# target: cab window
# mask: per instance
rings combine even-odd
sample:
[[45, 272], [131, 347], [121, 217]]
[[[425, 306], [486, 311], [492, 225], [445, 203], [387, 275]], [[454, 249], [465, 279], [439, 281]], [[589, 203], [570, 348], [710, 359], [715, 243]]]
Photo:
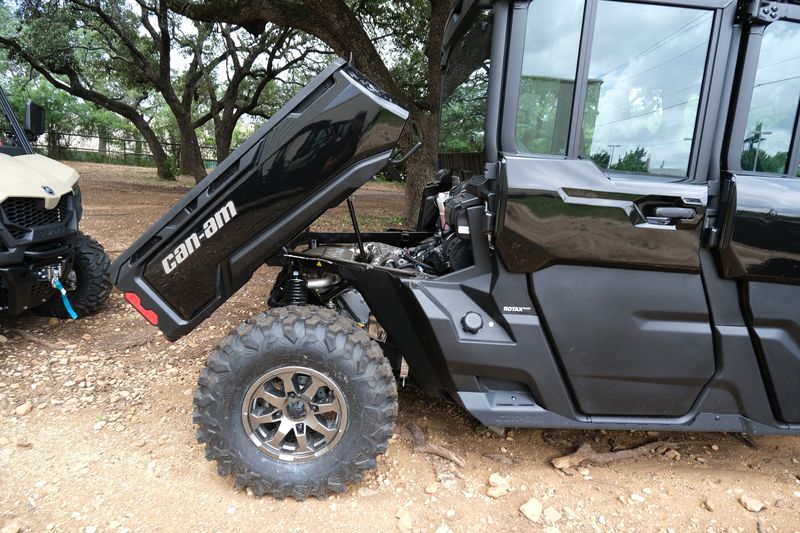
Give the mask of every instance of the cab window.
[[576, 76], [579, 47], [584, 6], [584, 0], [536, 0], [530, 5], [527, 22], [516, 129], [518, 151], [530, 153], [562, 155], [566, 154]]
[[[597, 0], [594, 18], [585, 0], [533, 0], [529, 5], [516, 124], [516, 147], [519, 152], [591, 159], [600, 167], [611, 171], [684, 177], [688, 175], [714, 21], [714, 10], [611, 0]], [[576, 101], [575, 88], [578, 82], [586, 88], [578, 103], [584, 107], [576, 114], [572, 108]], [[588, 69], [579, 55], [581, 39], [588, 40], [585, 52]], [[578, 124], [570, 123], [577, 114]]]
[[787, 169], [789, 152], [800, 100], [800, 24], [787, 21], [779, 21], [771, 24], [766, 28], [763, 36], [752, 97], [749, 108], [747, 124], [742, 146], [741, 167], [742, 171], [800, 175], [800, 169]]
[[586, 102], [583, 115], [581, 147], [582, 156], [591, 158], [599, 167], [610, 170], [677, 176], [687, 176], [714, 14], [705, 10], [620, 2], [603, 0], [599, 2], [592, 46]]
[[439, 137], [439, 153], [478, 153], [484, 150], [484, 137], [489, 78], [492, 25], [492, 11], [482, 11], [477, 14], [465, 33], [450, 50], [443, 77]]

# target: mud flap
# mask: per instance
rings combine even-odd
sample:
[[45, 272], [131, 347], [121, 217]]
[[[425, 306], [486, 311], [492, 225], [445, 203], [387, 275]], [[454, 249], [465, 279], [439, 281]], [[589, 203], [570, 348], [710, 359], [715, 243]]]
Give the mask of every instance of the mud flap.
[[386, 165], [406, 124], [409, 113], [357, 71], [338, 60], [331, 64], [146, 232], [112, 264], [113, 281], [125, 294], [126, 299], [171, 340], [187, 334], [245, 284], [259, 266], [329, 208], [339, 204]]

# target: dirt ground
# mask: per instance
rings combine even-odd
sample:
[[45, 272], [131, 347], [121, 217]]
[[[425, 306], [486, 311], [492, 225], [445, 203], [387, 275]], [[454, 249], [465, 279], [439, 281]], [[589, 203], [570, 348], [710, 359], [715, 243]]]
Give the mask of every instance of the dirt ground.
[[[417, 422], [432, 443], [447, 447], [467, 461], [463, 469], [443, 460], [415, 452], [399, 427], [389, 449], [363, 483], [341, 496], [302, 502], [259, 499], [235, 489], [229, 479], [219, 477], [195, 440], [191, 416], [193, 387], [207, 354], [222, 335], [263, 308], [275, 270], [266, 269], [191, 335], [170, 344], [115, 293], [100, 314], [80, 321], [54, 321], [31, 314], [2, 322], [0, 343], [0, 525], [7, 531], [295, 531], [386, 531], [402, 528], [443, 533], [449, 531], [800, 531], [800, 438], [777, 437], [742, 438], [734, 435], [512, 430], [503, 438], [488, 431], [458, 407], [404, 388], [401, 392], [399, 426]], [[76, 163], [83, 177], [84, 211], [83, 228], [116, 256], [188, 189], [188, 181], [170, 185], [156, 182], [152, 170]], [[602, 452], [654, 440], [673, 442], [667, 451], [564, 473], [553, 468], [549, 461], [587, 441]], [[403, 201], [402, 189], [376, 184], [359, 193], [356, 203], [366, 230], [398, 223]], [[496, 499], [487, 495], [488, 479], [494, 472], [506, 477], [509, 491]], [[523, 517], [519, 507], [534, 497], [544, 509], [536, 524]], [[345, 209], [337, 208], [318, 224], [323, 229], [343, 228]], [[765, 507], [759, 512], [747, 511], [743, 502], [757, 498]], [[42, 341], [25, 340], [16, 332], [24, 332]]]

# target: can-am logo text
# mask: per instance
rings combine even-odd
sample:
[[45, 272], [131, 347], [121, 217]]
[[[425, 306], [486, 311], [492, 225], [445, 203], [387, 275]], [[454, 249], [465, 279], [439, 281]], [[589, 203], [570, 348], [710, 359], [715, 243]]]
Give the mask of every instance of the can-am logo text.
[[202, 241], [210, 238], [217, 233], [220, 229], [237, 215], [236, 208], [232, 200], [230, 201], [211, 217], [203, 223], [201, 232], [191, 234], [167, 256], [162, 261], [162, 268], [167, 275], [173, 271], [200, 247]]

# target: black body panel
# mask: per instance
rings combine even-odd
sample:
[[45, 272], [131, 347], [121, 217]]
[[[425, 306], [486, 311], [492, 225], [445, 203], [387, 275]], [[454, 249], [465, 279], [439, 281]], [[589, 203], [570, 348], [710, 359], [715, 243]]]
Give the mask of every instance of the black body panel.
[[405, 125], [407, 113], [356, 71], [337, 60], [316, 78], [127, 250], [113, 265], [113, 275], [118, 286], [124, 291], [135, 294], [144, 309], [154, 311], [158, 325], [170, 339], [185, 334], [211, 313], [248, 280], [259, 266], [330, 207], [339, 203], [381, 169], [387, 162]]
[[[800, 180], [789, 178], [739, 175], [733, 178], [734, 191], [726, 227], [728, 235], [720, 250], [725, 276], [730, 278], [759, 281], [800, 284]], [[800, 314], [800, 302], [795, 312]]]
[[352, 282], [363, 296], [371, 311], [388, 334], [387, 342], [397, 348], [408, 360], [409, 366], [414, 368], [413, 376], [419, 386], [430, 395], [444, 396], [446, 391], [452, 391], [454, 387], [452, 380], [447, 371], [444, 355], [432, 331], [428, 317], [413, 296], [407, 285], [390, 273], [376, 269], [357, 269], [342, 270], [342, 277]]
[[[563, 413], [573, 413], [569, 396], [561, 378], [560, 371], [550, 349], [543, 325], [534, 308], [527, 275], [510, 273], [495, 261], [479, 230], [483, 207], [471, 207], [467, 211], [473, 246], [474, 266], [431, 281], [410, 280], [406, 282], [430, 324], [438, 344], [446, 355], [447, 368], [458, 390], [480, 391], [492, 394], [499, 385], [507, 397], [506, 401], [516, 405], [545, 405], [550, 409]], [[482, 317], [483, 327], [475, 333], [466, 331], [460, 321], [468, 313], [476, 313]], [[559, 383], [558, 387], [544, 386]]]
[[688, 274], [572, 266], [554, 266], [533, 274], [534, 290], [546, 318], [580, 410], [587, 414], [676, 417], [687, 413], [715, 370], [714, 352], [707, 306], [700, 277]]
[[[785, 423], [775, 416], [756, 353], [738, 301], [737, 283], [718, 276], [711, 253], [700, 250], [703, 285], [698, 289], [700, 296], [685, 305], [672, 297], [676, 317], [657, 317], [641, 324], [681, 330], [691, 342], [699, 342], [708, 349], [712, 335], [714, 340], [710, 353], [679, 345], [659, 361], [646, 353], [646, 370], [660, 372], [659, 365], [668, 365], [680, 380], [650, 381], [654, 391], [665, 396], [667, 386], [679, 397], [683, 386], [689, 398], [664, 398], [674, 414], [604, 415], [582, 413], [571, 399], [582, 394], [570, 385], [566, 370], [554, 348], [553, 328], [533, 298], [528, 275], [508, 273], [479, 230], [482, 207], [468, 209], [475, 266], [432, 280], [346, 261], [326, 260], [323, 266], [351, 282], [366, 298], [373, 313], [388, 332], [389, 340], [408, 361], [411, 375], [427, 393], [455, 397], [471, 414], [488, 426], [719, 431], [797, 434], [800, 425]], [[465, 332], [460, 319], [468, 312], [481, 313], [484, 326], [476, 333]], [[712, 316], [691, 312], [690, 306], [700, 306], [705, 292]], [[533, 276], [572, 268], [587, 271], [586, 267], [553, 267]], [[336, 242], [338, 235], [317, 234], [321, 241]], [[684, 348], [697, 355], [697, 363], [685, 358]], [[681, 362], [693, 366], [689, 372], [675, 369]], [[314, 257], [305, 261], [309, 269], [318, 268]], [[679, 273], [670, 275], [688, 279], [692, 275]], [[619, 271], [624, 276], [643, 272]], [[631, 307], [635, 295], [627, 295]], [[628, 330], [615, 332], [623, 338]], [[617, 387], [616, 394], [629, 394]], [[635, 384], [638, 378], [623, 385]]]
[[800, 286], [786, 286], [768, 283], [748, 283], [748, 297], [753, 329], [757, 338], [757, 347], [761, 354], [779, 418], [787, 422], [800, 423]]
[[740, 283], [747, 321], [763, 379], [766, 385], [775, 417], [783, 422], [800, 423], [800, 181], [794, 178], [762, 176], [738, 175], [730, 178], [728, 203], [723, 235], [718, 254], [723, 275]]
[[[502, 165], [503, 225], [496, 238], [496, 249], [510, 271], [532, 273], [535, 296], [577, 410], [585, 415], [677, 417], [687, 414], [716, 369], [711, 324], [700, 272], [700, 235], [708, 188], [664, 179], [607, 176], [591, 161], [508, 156]], [[666, 208], [685, 213], [681, 218], [670, 219], [656, 214]]]
[[[706, 187], [667, 181], [624, 179], [610, 180], [592, 161], [547, 159], [515, 156], [507, 156], [503, 171], [507, 197], [505, 206], [501, 208], [502, 227], [497, 236], [497, 250], [511, 272], [531, 272], [560, 263], [638, 267], [699, 272], [698, 250], [702, 217], [707, 192]], [[697, 212], [695, 219], [664, 225], [651, 223], [655, 208], [665, 206], [688, 207]]]

